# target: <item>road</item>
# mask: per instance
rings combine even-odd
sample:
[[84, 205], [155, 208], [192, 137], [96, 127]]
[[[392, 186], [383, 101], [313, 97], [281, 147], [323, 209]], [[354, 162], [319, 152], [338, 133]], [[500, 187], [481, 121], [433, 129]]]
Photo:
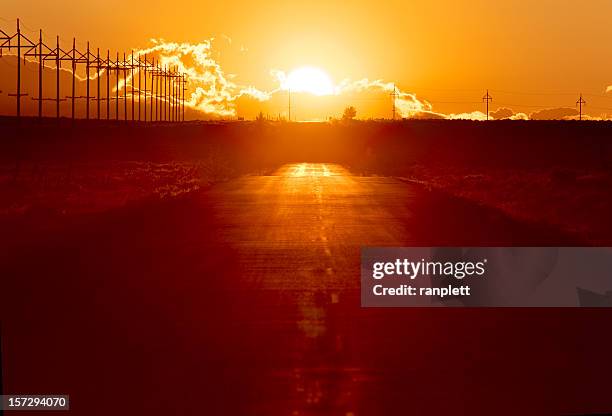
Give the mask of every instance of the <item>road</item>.
[[355, 176], [337, 164], [291, 164], [268, 176], [241, 177], [180, 200], [128, 208], [22, 249], [6, 263], [7, 283], [2, 298], [5, 392], [70, 393], [72, 413], [87, 415], [117, 413], [243, 415], [345, 415], [458, 413], [568, 413], [612, 410], [608, 387], [610, 337], [605, 330], [612, 316], [609, 311], [542, 309], [364, 309], [359, 306], [359, 251], [361, 246], [458, 245], [555, 245], [567, 238], [550, 230], [519, 224], [493, 211], [437, 194], [393, 178]]

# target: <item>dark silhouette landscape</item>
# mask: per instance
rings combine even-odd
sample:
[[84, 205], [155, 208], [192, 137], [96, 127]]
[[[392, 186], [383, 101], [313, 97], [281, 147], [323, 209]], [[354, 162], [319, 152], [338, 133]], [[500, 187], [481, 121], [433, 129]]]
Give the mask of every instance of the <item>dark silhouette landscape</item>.
[[576, 246], [612, 243], [611, 212], [612, 148], [609, 122], [431, 121], [306, 123], [247, 122], [163, 124], [2, 118], [0, 122], [0, 226], [0, 263], [3, 275], [1, 296], [4, 390], [24, 392], [59, 392], [70, 394], [72, 414], [144, 413], [155, 414], [344, 414], [475, 413], [492, 408], [496, 413], [569, 414], [601, 412], [612, 407], [609, 391], [609, 309], [367, 309], [359, 304], [359, 251], [362, 246]]

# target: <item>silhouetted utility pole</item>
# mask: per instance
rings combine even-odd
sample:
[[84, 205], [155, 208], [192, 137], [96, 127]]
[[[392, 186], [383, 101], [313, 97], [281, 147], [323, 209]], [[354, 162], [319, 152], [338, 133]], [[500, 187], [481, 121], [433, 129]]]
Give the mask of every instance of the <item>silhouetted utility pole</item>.
[[101, 98], [100, 79], [100, 53], [99, 48], [97, 48], [96, 61], [96, 66], [97, 94], [97, 119], [100, 120], [100, 102]]
[[158, 86], [157, 65], [153, 59], [153, 66], [151, 72], [151, 98], [152, 102], [151, 113], [151, 121], [157, 121], [157, 102]]
[[155, 59], [153, 58], [151, 62], [151, 69], [149, 72], [151, 75], [151, 84], [150, 93], [149, 118], [151, 122], [155, 120], [153, 118], [154, 96], [154, 77], [155, 77], [154, 73]]
[[177, 122], [181, 120], [181, 115], [180, 117], [181, 111], [181, 91], [183, 87], [183, 82], [182, 84], [183, 77], [179, 74], [181, 73], [177, 73], [177, 79], [176, 77], [177, 82], [176, 87], [176, 117], [175, 119]]
[[168, 88], [169, 72], [168, 73], [169, 69], [170, 68], [166, 67], [162, 69], [164, 75], [163, 82], [163, 121], [168, 121], [168, 92], [169, 92]]
[[175, 122], [179, 121], [178, 120], [178, 114], [177, 110], [178, 106], [178, 84], [179, 80], [178, 79], [178, 72], [175, 68], [175, 70], [173, 73], [172, 84], [172, 94], [173, 98], [172, 105], [172, 120]]
[[582, 106], [586, 104], [586, 102], [583, 98], [581, 93], [579, 99], [576, 103], [577, 106], [579, 106], [579, 120], [582, 120]]
[[170, 68], [172, 67], [168, 67], [168, 121], [173, 121], [172, 113], [173, 109], [172, 103], [173, 97], [173, 92], [174, 74], [173, 69]]
[[288, 121], [291, 121], [291, 90], [292, 89], [288, 88]]
[[161, 94], [162, 76], [161, 67], [158, 59], [156, 74], [157, 74], [156, 79], [156, 121], [160, 121], [161, 119], [162, 108], [161, 107]]
[[178, 66], [175, 71], [174, 84], [173, 83], [174, 89], [174, 121], [177, 122], [179, 121], [179, 115], [178, 111], [179, 107], [178, 102], [179, 92], [178, 88], [179, 84], [178, 70]]
[[164, 121], [165, 102], [164, 97], [165, 92], [164, 90], [165, 78], [165, 74], [164, 67], [160, 65], [159, 70], [159, 96], [158, 94], [159, 102], [159, 109], [158, 120], [160, 121]]
[[42, 87], [43, 79], [43, 65], [44, 63], [43, 52], [42, 29], [39, 32], [39, 74], [38, 79], [39, 77], [38, 107], [38, 117], [42, 119], [42, 114], [43, 92], [43, 85]]
[[[67, 52], [63, 52], [61, 60], [67, 60], [71, 61], [72, 79], [72, 92], [71, 96], [65, 97], [71, 99], [71, 116], [74, 121], [75, 117], [75, 99], [87, 99], [88, 102], [90, 97], [86, 96], [76, 96], [76, 78], [77, 64], [84, 64], [88, 65], [89, 57], [82, 53], [76, 50], [76, 40], [77, 39], [73, 38], [73, 42], [72, 49]], [[86, 79], [88, 85], [89, 83], [88, 81], [89, 75], [88, 73]], [[89, 94], [89, 88], [88, 90], [88, 96]]]
[[182, 90], [184, 86], [183, 82], [183, 76], [179, 73], [177, 76], [177, 88], [176, 95], [177, 99], [176, 104], [176, 122], [181, 121], [181, 102]]
[[168, 84], [169, 88], [168, 99], [168, 108], [169, 112], [168, 117], [168, 121], [173, 122], [174, 120], [173, 114], [174, 108], [173, 104], [174, 94], [174, 69], [169, 67], [169, 75]]
[[182, 122], [186, 121], [185, 120], [185, 91], [188, 89], [186, 88], [187, 80], [186, 81], [185, 76], [183, 73], [182, 78], [182, 103]]
[[110, 63], [110, 52], [111, 51], [107, 50], [106, 69], [106, 119], [109, 120], [110, 118], [110, 102], [111, 98], [110, 91], [110, 72], [111, 68]]
[[56, 38], [57, 45], [56, 43], [56, 116], [59, 120], [60, 116], [60, 82], [61, 60], [61, 55], [60, 57], [61, 52], [59, 38], [59, 34]]
[[147, 91], [148, 93], [147, 86], [147, 67], [148, 63], [147, 62], [147, 57], [145, 53], [144, 58], [144, 108], [144, 120], [146, 123], [147, 119], [147, 105], [146, 107], [147, 101]]
[[17, 38], [17, 69], [16, 94], [8, 94], [8, 96], [16, 97], [16, 109], [17, 117], [21, 116], [21, 96], [26, 96], [29, 94], [22, 94], [21, 91], [21, 51], [22, 47], [23, 47], [21, 43], [22, 37], [20, 29], [20, 21], [21, 20], [17, 19], [17, 34], [8, 38], [9, 45], [8, 46], [9, 50], [13, 47], [15, 47], [10, 45], [10, 40], [15, 37]]
[[124, 108], [124, 120], [126, 121], [128, 120], [127, 111], [127, 72], [126, 59], [126, 55], [124, 52], [123, 57], [123, 61], [122, 63], [124, 83], [123, 88], [124, 92], [123, 96]]
[[131, 55], [130, 75], [131, 83], [131, 120], [134, 121], [134, 114], [135, 116], [134, 109], [134, 55], [132, 50]]
[[139, 55], [137, 59], [138, 67], [138, 121], [141, 121], [141, 101], [142, 83], [141, 85], [142, 79], [141, 73], [142, 67], [142, 63]]
[[391, 94], [390, 95], [392, 98], [392, 120], [395, 120], [396, 118], [396, 100], [399, 96], [399, 94], [395, 85], [393, 85], [393, 90]]
[[115, 93], [116, 105], [115, 112], [116, 120], [119, 120], [119, 81], [120, 77], [119, 60], [119, 52], [117, 52], [115, 65], [116, 71], [116, 89]]
[[[144, 120], [147, 121], [147, 97], [150, 103], [150, 121], [180, 121], [181, 105], [184, 113], [184, 94], [185, 74], [178, 72], [178, 67], [174, 68], [160, 65], [159, 61], [148, 62], [145, 54], [144, 64], [139, 55], [135, 61], [133, 50], [129, 63], [125, 52], [121, 62], [117, 51], [117, 59], [113, 63], [108, 50], [106, 60], [100, 57], [99, 47], [95, 56], [92, 52], [88, 41], [86, 50], [78, 50], [73, 37], [72, 48], [66, 51], [61, 48], [59, 36], [56, 37], [56, 45], [53, 49], [44, 43], [42, 30], [39, 30], [39, 38], [35, 43], [21, 31], [20, 19], [16, 21], [16, 33], [10, 34], [0, 28], [0, 58], [4, 49], [11, 51], [16, 50], [16, 92], [7, 95], [16, 98], [16, 116], [22, 117], [22, 97], [30, 95], [22, 92], [22, 64], [26, 64], [26, 59], [38, 59], [38, 96], [31, 99], [37, 102], [38, 117], [44, 117], [43, 101], [55, 101], [57, 119], [61, 114], [60, 101], [71, 100], [71, 118], [76, 119], [76, 103], [78, 99], [85, 99], [85, 118], [91, 119], [91, 100], [96, 100], [97, 118], [101, 118], [101, 79], [102, 73], [106, 75], [107, 90], [106, 97], [107, 104], [106, 118], [111, 119], [110, 100], [117, 100], [115, 107], [115, 118], [119, 120], [119, 99], [124, 100], [124, 120], [129, 120], [127, 105], [127, 81], [129, 76], [131, 82], [131, 120], [135, 121], [136, 90], [135, 71], [138, 71], [138, 120], [142, 119], [141, 99], [144, 99]], [[55, 98], [44, 98], [43, 93], [44, 74], [47, 60], [55, 60], [56, 84]], [[71, 94], [60, 99], [61, 89], [61, 70], [63, 61], [70, 61], [69, 69], [72, 73]], [[80, 65], [84, 65], [86, 95], [80, 97], [76, 94], [81, 84], [77, 85], [77, 71]], [[97, 95], [93, 97], [91, 89], [91, 78], [92, 66], [95, 66]], [[110, 88], [110, 79], [112, 71], [116, 71], [116, 90], [113, 98]], [[121, 77], [123, 72], [123, 95], [119, 92]], [[147, 90], [147, 82], [151, 83], [150, 90]], [[141, 86], [144, 74], [144, 90]], [[153, 105], [155, 109], [155, 118], [153, 118]]]
[[487, 88], [485, 96], [482, 97], [483, 102], [486, 102], [486, 119], [488, 122], [489, 118], [489, 104], [492, 100], [492, 98], [489, 94], [489, 92]]
[[168, 79], [168, 121], [174, 121], [174, 117], [172, 115], [173, 110], [174, 112], [174, 108], [172, 105], [172, 100], [174, 100], [174, 68], [169, 68]]
[[18, 18], [17, 21], [17, 69], [17, 90], [16, 94], [17, 104], [17, 117], [21, 117], [21, 57], [21, 39], [20, 22]]
[[151, 77], [151, 92], [150, 99], [151, 97], [150, 114], [150, 118], [151, 122], [156, 121], [157, 107], [157, 84], [156, 63], [154, 58], [152, 61], [152, 66], [150, 71]]
[[164, 99], [163, 103], [164, 113], [164, 118], [163, 116], [164, 121], [168, 121], [168, 78], [169, 80], [168, 73], [168, 67], [163, 68], [164, 75], [164, 79], [163, 77], [164, 83]]
[[171, 115], [170, 111], [171, 87], [171, 79], [170, 68], [168, 65], [166, 68], [166, 101], [165, 105], [166, 109], [166, 121], [170, 121], [171, 117], [169, 116]]
[[[43, 118], [43, 101], [57, 101], [54, 98], [44, 98], [43, 93], [43, 75], [45, 66], [44, 65], [45, 60], [50, 59], [58, 59], [59, 55], [58, 51], [51, 50], [48, 46], [44, 44], [42, 36], [42, 30], [39, 31], [39, 40], [36, 45], [25, 52], [24, 57], [31, 57], [38, 60], [38, 97], [32, 97], [32, 100], [38, 101], [38, 117]], [[59, 103], [59, 91], [57, 100]], [[27, 41], [30, 41], [26, 38]]]
[[155, 59], [153, 59], [151, 68], [150, 72], [151, 76], [151, 92], [150, 96], [151, 100], [150, 111], [150, 118], [151, 122], [156, 121], [156, 116], [153, 115], [157, 113], [157, 82], [156, 65]]
[[[44, 101], [42, 90], [43, 77], [44, 59], [45, 55], [43, 51], [42, 30], [40, 30], [38, 43], [33, 46], [25, 51], [23, 55], [24, 59], [27, 57], [31, 57], [38, 60], [38, 97], [31, 97], [31, 99], [38, 102], [38, 117], [42, 118], [43, 113], [42, 109], [43, 99]], [[23, 36], [26, 41], [31, 43], [27, 37]]]
[[63, 51], [59, 46], [59, 38], [58, 41], [58, 50], [61, 54], [60, 61], [65, 60], [71, 62], [72, 80], [72, 84], [71, 95], [64, 98], [71, 99], [71, 116], [74, 121], [75, 117], [75, 100], [78, 98], [86, 98], [81, 96], [77, 97], [76, 94], [76, 75], [77, 63], [82, 62], [84, 57], [79, 53], [79, 58], [77, 58], [76, 41], [73, 37], [73, 42], [72, 49], [68, 51]]
[[71, 110], [72, 118], [74, 121], [75, 115], [75, 101], [76, 95], [75, 97], [76, 87], [75, 83], [76, 79], [76, 42], [75, 38], [73, 38], [72, 59], [72, 79]]
[[178, 87], [179, 85], [178, 68], [176, 68], [175, 71], [173, 81], [173, 120], [177, 123], [179, 119], [178, 116], [178, 101], [179, 91]]
[[89, 41], [87, 42], [86, 61], [86, 119], [90, 119], [90, 50]]
[[160, 120], [162, 121], [166, 121], [166, 79], [167, 79], [166, 75], [166, 71], [164, 66], [162, 66], [161, 69], [161, 76], [160, 83], [161, 81], [160, 90], [161, 94], [160, 95], [160, 105], [161, 103], [160, 112]]

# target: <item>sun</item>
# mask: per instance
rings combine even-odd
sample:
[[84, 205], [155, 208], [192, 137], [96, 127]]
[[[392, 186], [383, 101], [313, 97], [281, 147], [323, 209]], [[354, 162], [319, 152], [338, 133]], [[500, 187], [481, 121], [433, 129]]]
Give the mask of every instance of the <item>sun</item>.
[[333, 83], [327, 73], [320, 68], [312, 67], [301, 67], [296, 69], [295, 69], [288, 74], [282, 86], [283, 90], [289, 90], [292, 92], [304, 92], [319, 96], [334, 94], [334, 88]]

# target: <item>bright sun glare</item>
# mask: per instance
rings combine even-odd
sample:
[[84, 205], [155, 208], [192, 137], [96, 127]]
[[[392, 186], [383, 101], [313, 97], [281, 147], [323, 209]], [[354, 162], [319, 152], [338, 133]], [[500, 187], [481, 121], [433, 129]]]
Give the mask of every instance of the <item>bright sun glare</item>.
[[334, 90], [333, 84], [329, 76], [321, 69], [313, 67], [301, 67], [290, 72], [287, 77], [283, 86], [283, 89], [288, 89], [294, 92], [305, 92], [320, 96], [333, 94]]

